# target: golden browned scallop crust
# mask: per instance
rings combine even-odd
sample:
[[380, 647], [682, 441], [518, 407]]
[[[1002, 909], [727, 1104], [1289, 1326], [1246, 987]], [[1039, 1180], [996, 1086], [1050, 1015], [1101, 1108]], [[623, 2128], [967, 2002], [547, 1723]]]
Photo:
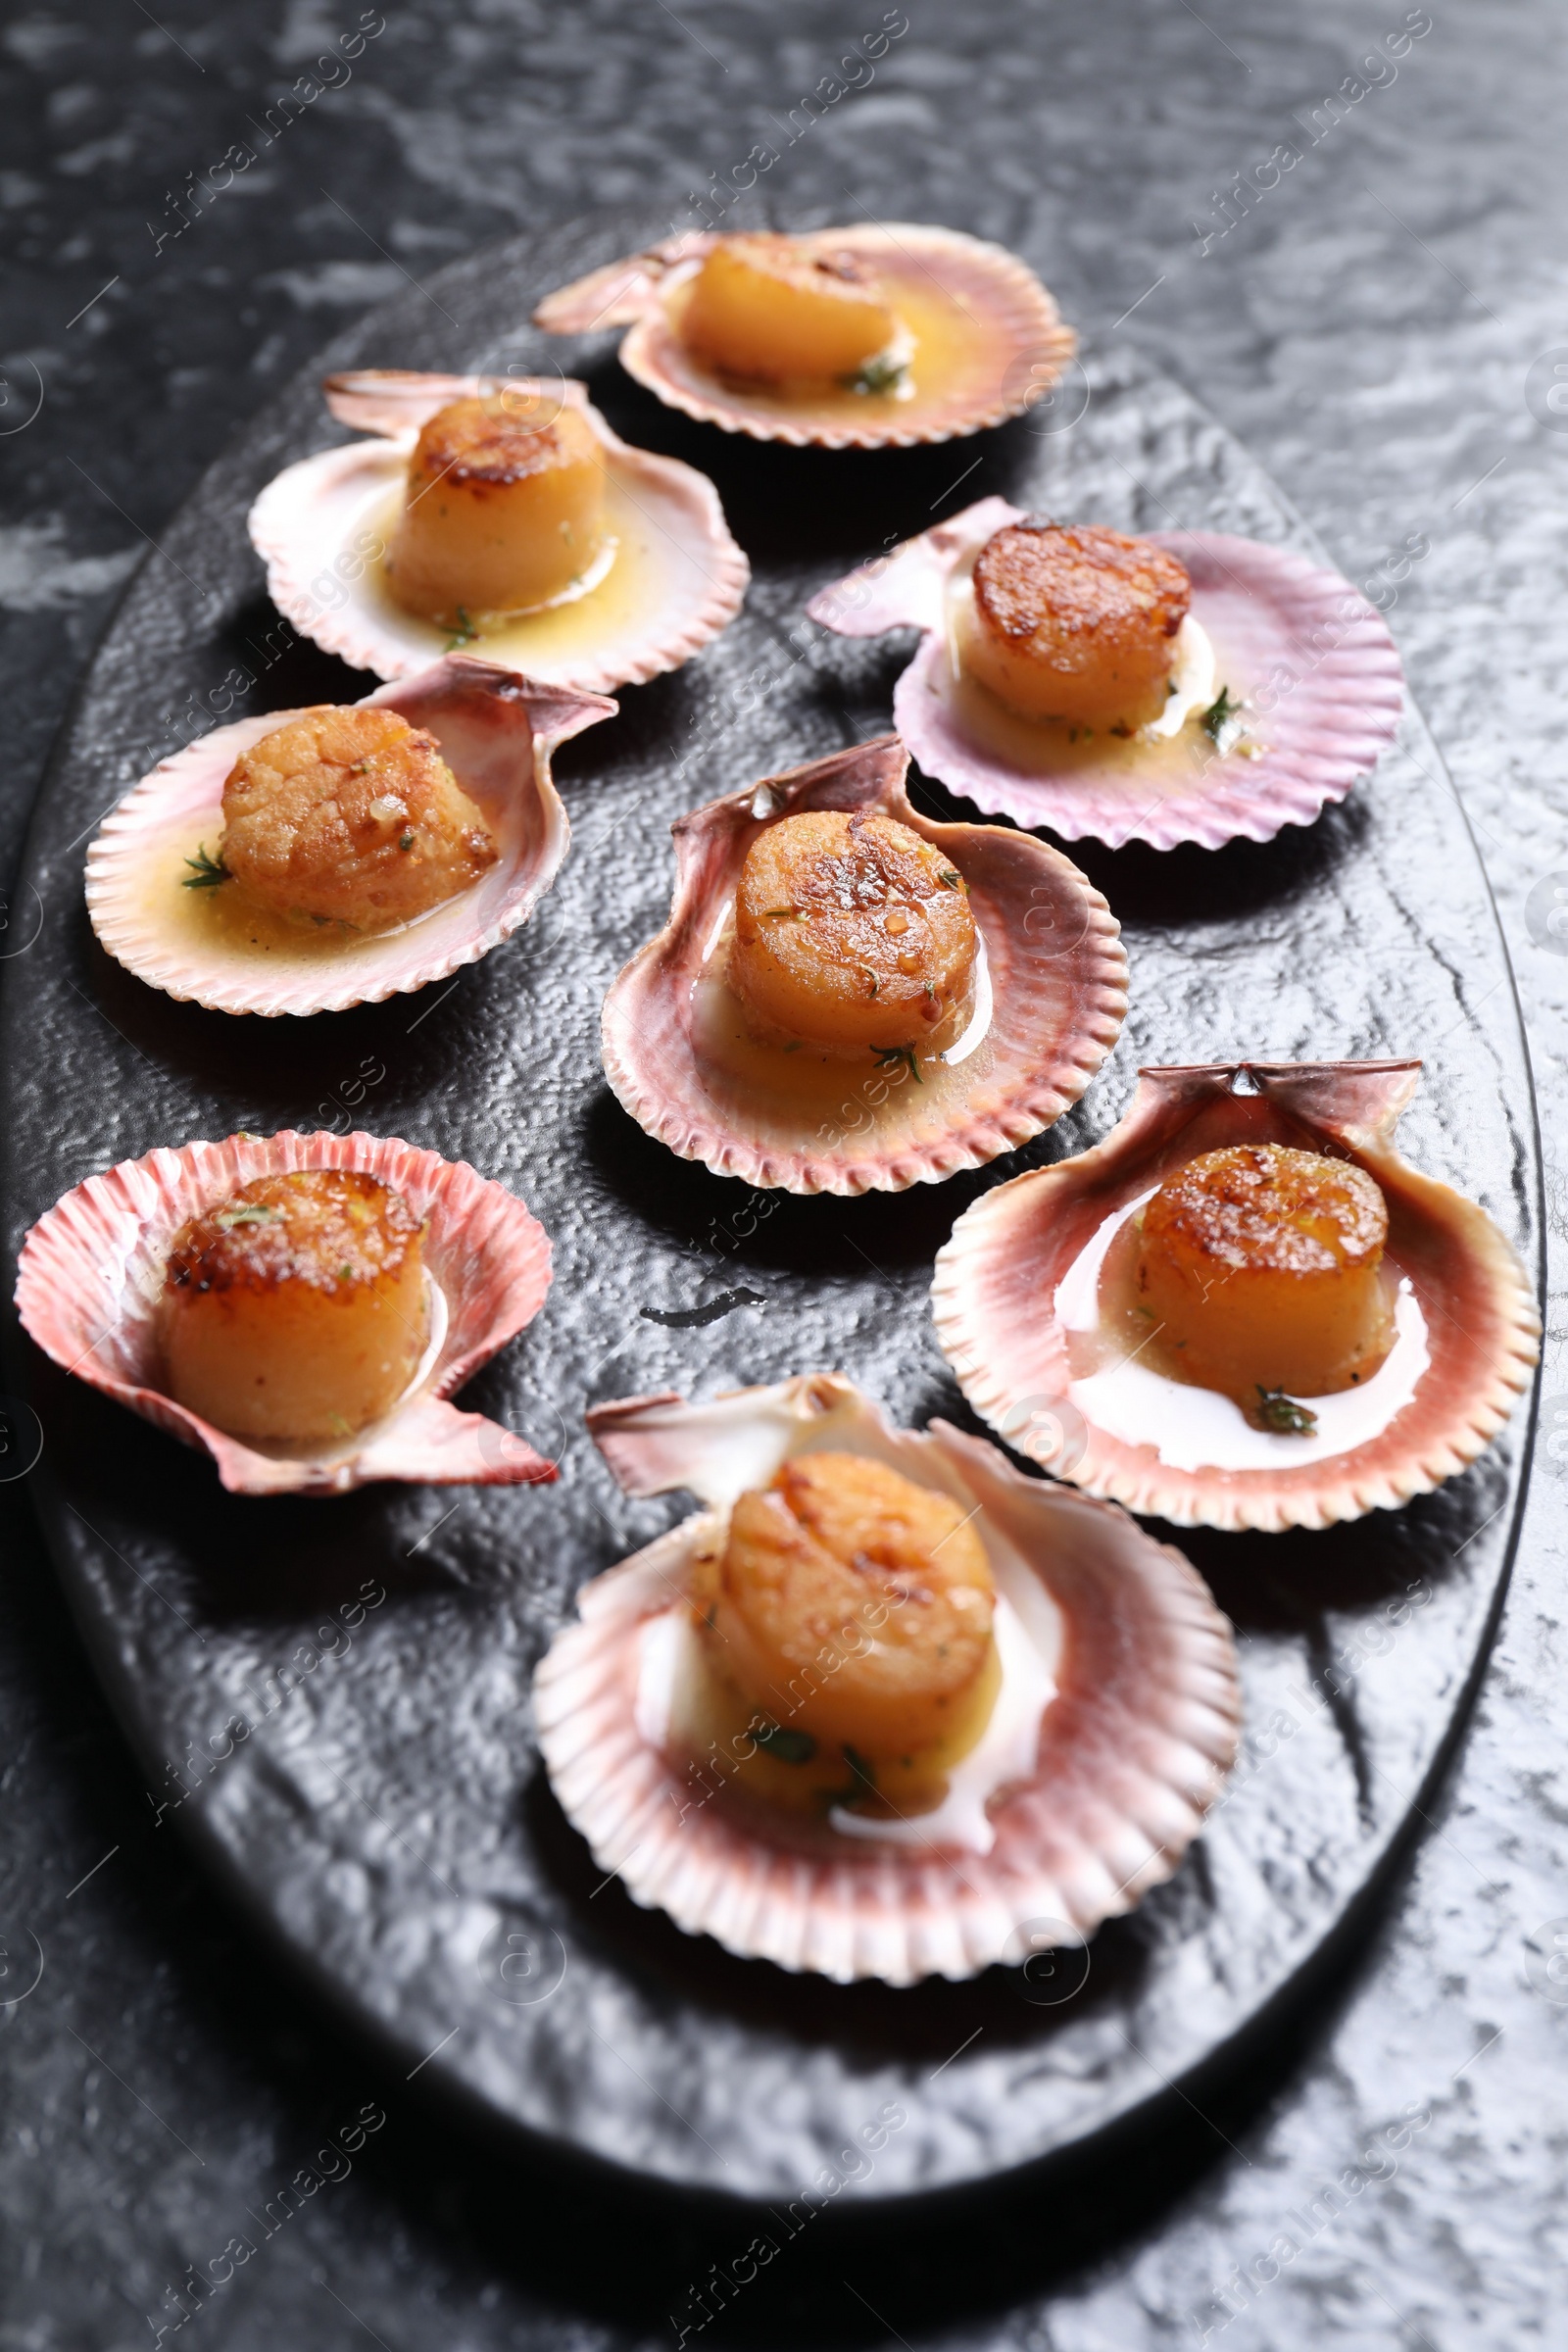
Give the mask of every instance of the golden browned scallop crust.
[[165, 1283], [172, 1290], [224, 1291], [241, 1288], [264, 1294], [291, 1281], [329, 1293], [379, 1281], [398, 1272], [418, 1245], [423, 1223], [404, 1197], [367, 1173], [318, 1168], [255, 1179], [182, 1227], [171, 1248]]
[[737, 891], [735, 943], [730, 969], [732, 984], [758, 1019], [795, 1035], [845, 1048], [923, 1041], [960, 1001], [970, 982], [978, 940], [962, 878], [943, 853], [896, 820], [874, 813], [815, 810], [782, 818], [760, 835], [748, 852]]
[[597, 474], [602, 468], [601, 446], [581, 413], [563, 404], [550, 416], [542, 415], [537, 401], [510, 397], [506, 391], [485, 397], [457, 400], [443, 408], [422, 426], [410, 466], [410, 501], [435, 482], [471, 488], [509, 485], [568, 466], [585, 466]]
[[1176, 636], [1189, 611], [1190, 581], [1180, 561], [1150, 543], [1103, 528], [1030, 520], [1004, 527], [985, 544], [972, 574], [976, 626], [968, 651], [970, 667], [1004, 700], [1031, 715], [1056, 715], [1091, 725], [1140, 725], [1158, 715], [1165, 703]]
[[1053, 638], [1136, 631], [1172, 639], [1188, 612], [1190, 578], [1179, 560], [1148, 542], [1099, 526], [1075, 526], [1030, 520], [1004, 528], [989, 541], [977, 559], [973, 575], [977, 602], [994, 629], [1008, 638], [1027, 639], [1045, 629]]
[[1390, 1300], [1379, 1274], [1390, 1226], [1385, 1199], [1374, 1177], [1355, 1164], [1280, 1144], [1232, 1146], [1200, 1155], [1168, 1177], [1144, 1209], [1137, 1288], [1161, 1356], [1178, 1376], [1228, 1393], [1250, 1413], [1266, 1412], [1270, 1393], [1316, 1397], [1361, 1384], [1385, 1360], [1395, 1337]]
[[239, 885], [279, 912], [343, 921], [367, 930], [412, 919], [473, 884], [494, 864], [499, 854], [478, 808], [459, 786], [433, 738], [387, 709], [322, 706], [306, 711], [241, 756], [224, 784], [222, 860]]
[[1388, 1236], [1388, 1211], [1382, 1191], [1372, 1176], [1357, 1164], [1280, 1145], [1246, 1145], [1211, 1152], [1190, 1161], [1162, 1184], [1144, 1211], [1145, 1240], [1159, 1239], [1171, 1252], [1220, 1268], [1250, 1266], [1271, 1272], [1313, 1273], [1380, 1263]]

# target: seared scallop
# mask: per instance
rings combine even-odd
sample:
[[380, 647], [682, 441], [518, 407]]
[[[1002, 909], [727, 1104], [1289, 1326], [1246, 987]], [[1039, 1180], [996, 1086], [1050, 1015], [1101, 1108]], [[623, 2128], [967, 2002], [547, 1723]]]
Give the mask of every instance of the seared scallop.
[[549, 406], [510, 388], [492, 395], [452, 401], [424, 423], [409, 465], [406, 501], [386, 567], [394, 597], [405, 610], [449, 628], [468, 630], [478, 617], [532, 612], [563, 596], [599, 558], [606, 536], [605, 456], [600, 440], [579, 409], [562, 402]]
[[370, 929], [412, 919], [473, 884], [495, 863], [498, 852], [478, 808], [460, 788], [432, 737], [387, 708], [322, 706], [306, 710], [240, 756], [224, 785], [221, 865], [245, 890], [275, 910]]
[[[723, 1552], [699, 1562], [693, 1601], [715, 1692], [713, 1748], [759, 1795], [794, 1809], [822, 1811], [834, 1803], [921, 1811], [942, 1801], [948, 1769], [972, 1748], [984, 1730], [998, 1689], [993, 1625], [995, 1590], [985, 1548], [954, 1499], [863, 1455], [822, 1451], [788, 1461], [767, 1488], [745, 1492], [734, 1504]], [[725, 1722], [724, 1693], [741, 1702]]]
[[885, 814], [822, 809], [788, 815], [759, 835], [746, 856], [737, 890], [730, 980], [761, 1036], [779, 1034], [851, 1053], [925, 1040], [963, 1001], [975, 962], [978, 936], [962, 878], [944, 851]]
[[961, 631], [960, 656], [965, 669], [1011, 708], [1028, 716], [1059, 718], [1088, 726], [1136, 728], [1159, 716], [1168, 698], [1176, 637], [1190, 606], [1190, 582], [1182, 563], [1152, 543], [1097, 526], [1059, 525], [1031, 518], [1004, 528], [988, 540], [973, 564], [973, 608]]
[[1393, 1314], [1380, 1273], [1389, 1230], [1388, 1207], [1375, 1178], [1354, 1163], [1277, 1144], [1230, 1146], [1196, 1157], [1165, 1180], [1144, 1209], [1137, 1278], [1138, 1299], [1157, 1324], [1161, 1353], [1181, 1378], [1230, 1394], [1255, 1417], [1271, 1396], [1321, 1397], [1359, 1384], [1379, 1368], [1394, 1342]]
[[721, 373], [766, 381], [851, 377], [888, 347], [898, 322], [880, 280], [864, 259], [847, 250], [813, 250], [783, 234], [746, 233], [726, 237], [713, 246], [693, 282], [681, 321], [682, 338], [692, 354]]
[[388, 1412], [410, 1385], [427, 1338], [421, 1220], [403, 1196], [366, 1173], [315, 1168], [254, 1180], [184, 1225], [174, 1238], [167, 1263], [162, 1311], [162, 1338], [169, 1392], [180, 1404], [232, 1436], [272, 1441], [315, 1442], [351, 1435]]

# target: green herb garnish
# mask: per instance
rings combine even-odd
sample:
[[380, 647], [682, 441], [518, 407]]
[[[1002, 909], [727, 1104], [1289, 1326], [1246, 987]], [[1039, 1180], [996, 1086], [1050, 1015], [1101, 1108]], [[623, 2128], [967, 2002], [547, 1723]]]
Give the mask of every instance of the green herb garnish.
[[856, 373], [840, 379], [845, 387], [860, 395], [882, 395], [894, 389], [906, 371], [907, 362], [882, 354], [869, 359]]
[[792, 906], [789, 906], [763, 910], [762, 919], [801, 919], [801, 910]]
[[873, 1767], [851, 1746], [845, 1743], [841, 1752], [850, 1775], [849, 1785], [845, 1788], [828, 1792], [827, 1801], [829, 1805], [849, 1805], [877, 1793]]
[[917, 1084], [923, 1084], [917, 1064], [916, 1053], [912, 1043], [885, 1047], [874, 1045], [870, 1049], [878, 1058], [878, 1067], [888, 1070], [906, 1061], [911, 1076]]
[[763, 1718], [757, 1718], [749, 1728], [758, 1746], [769, 1755], [786, 1764], [801, 1765], [810, 1762], [816, 1754], [816, 1742], [813, 1737], [802, 1731], [779, 1726]]
[[1230, 696], [1228, 686], [1222, 685], [1218, 697], [1202, 713], [1201, 723], [1211, 739], [1217, 744], [1224, 729], [1239, 713], [1242, 704]]
[[1258, 1403], [1254, 1418], [1264, 1429], [1278, 1434], [1310, 1435], [1317, 1431], [1317, 1416], [1313, 1411], [1291, 1398], [1280, 1389], [1266, 1389], [1257, 1383]]
[[955, 869], [943, 869], [938, 877], [942, 886], [960, 891], [963, 887], [961, 876]]
[[216, 887], [231, 878], [229, 870], [220, 858], [210, 858], [202, 842], [195, 858], [187, 858], [182, 860], [192, 870], [190, 875], [182, 880], [182, 887], [189, 889], [208, 889]]
[[408, 852], [414, 847], [415, 836], [412, 831], [403, 833], [398, 844], [400, 852]]
[[460, 605], [457, 609], [460, 622], [459, 630], [450, 637], [445, 650], [451, 652], [478, 641], [478, 632], [474, 627], [466, 609]]

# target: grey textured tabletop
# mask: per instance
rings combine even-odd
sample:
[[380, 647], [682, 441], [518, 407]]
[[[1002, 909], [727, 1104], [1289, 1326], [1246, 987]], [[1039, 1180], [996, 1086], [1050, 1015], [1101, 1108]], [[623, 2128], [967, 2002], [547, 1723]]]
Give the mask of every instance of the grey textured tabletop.
[[[3, 35], [8, 301], [0, 344], [2, 682], [13, 746], [0, 780], [4, 868], [12, 869], [48, 748], [119, 588], [233, 429], [355, 314], [474, 247], [606, 204], [654, 202], [674, 224], [759, 143], [777, 152], [767, 193], [784, 211], [960, 218], [1034, 259], [1089, 346], [1134, 345], [1209, 406], [1269, 470], [1349, 578], [1378, 592], [1485, 858], [1532, 1042], [1555, 1252], [1568, 1141], [1568, 944], [1549, 928], [1568, 797], [1553, 598], [1568, 576], [1568, 266], [1559, 256], [1568, 64], [1560, 22], [1542, 5], [1269, 8], [1260, 0], [1116, 0], [1097, 8], [909, 0], [906, 10], [610, 1], [567, 12], [521, 0], [356, 8], [304, 0], [217, 14], [102, 0], [12, 13]], [[0, 1927], [15, 1970], [28, 1930], [46, 1954], [37, 1991], [0, 2008], [0, 2346], [129, 2352], [185, 2309], [170, 2293], [368, 2107], [385, 2128], [318, 2167], [319, 2189], [186, 2325], [238, 2349], [376, 2341], [400, 2351], [675, 2342], [657, 2291], [684, 2256], [680, 2215], [663, 2215], [658, 2263], [635, 2215], [572, 2213], [517, 2187], [508, 2161], [379, 2070], [259, 1949], [153, 1811], [91, 1676], [32, 1526], [24, 1478], [2, 1487], [8, 1544], [0, 1647]], [[1547, 1968], [1568, 1905], [1560, 1629], [1568, 1395], [1548, 1315], [1542, 1443], [1505, 1617], [1470, 1730], [1427, 1835], [1353, 1961], [1174, 2167], [1129, 2167], [1124, 2191], [1029, 2263], [1003, 2265], [994, 2290], [898, 2292], [918, 2249], [884, 2245], [838, 2283], [736, 2309], [712, 2339], [992, 2344], [1078, 2352], [1184, 2344], [1498, 2347], [1552, 2340], [1561, 2237], [1559, 2065], [1568, 1998]], [[366, 35], [348, 70], [220, 193], [211, 167], [356, 24]], [[1455, 1019], [1505, 979], [1485, 936], [1452, 956]], [[26, 953], [27, 907], [10, 903], [5, 952]], [[1411, 2119], [1396, 2154], [1366, 2155], [1399, 2116]], [[875, 65], [841, 60], [886, 26]]]

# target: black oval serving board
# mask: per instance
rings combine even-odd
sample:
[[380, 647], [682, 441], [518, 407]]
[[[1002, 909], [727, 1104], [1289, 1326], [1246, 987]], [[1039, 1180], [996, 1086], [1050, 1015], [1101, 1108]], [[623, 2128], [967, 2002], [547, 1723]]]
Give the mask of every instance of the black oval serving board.
[[[413, 2073], [462, 2095], [549, 2150], [718, 2198], [797, 2200], [837, 2152], [882, 2135], [855, 2195], [875, 2206], [1073, 2158], [1258, 2047], [1287, 2001], [1352, 1934], [1428, 1801], [1486, 1657], [1516, 1532], [1524, 1421], [1466, 1477], [1405, 1510], [1315, 1537], [1180, 1537], [1239, 1628], [1250, 1737], [1236, 1784], [1175, 1880], [1094, 1942], [1087, 1974], [850, 1989], [734, 1959], [604, 1884], [542, 1779], [530, 1726], [530, 1672], [583, 1584], [680, 1512], [622, 1499], [581, 1431], [587, 1402], [665, 1387], [694, 1393], [840, 1367], [913, 1425], [939, 1411], [973, 1427], [934, 1344], [926, 1299], [932, 1255], [978, 1190], [1099, 1139], [1126, 1103], [1139, 1061], [1424, 1054], [1427, 1074], [1402, 1139], [1414, 1160], [1480, 1199], [1534, 1261], [1539, 1179], [1529, 1080], [1506, 962], [1481, 871], [1435, 745], [1414, 712], [1373, 783], [1308, 830], [1216, 855], [1073, 848], [1127, 928], [1133, 1004], [1123, 1044], [1076, 1111], [1016, 1158], [944, 1185], [850, 1203], [754, 1196], [652, 1145], [612, 1102], [598, 1066], [598, 1005], [617, 968], [663, 918], [672, 873], [669, 821], [714, 794], [883, 729], [908, 639], [859, 646], [794, 629], [808, 595], [854, 561], [986, 494], [1127, 528], [1216, 527], [1319, 551], [1263, 472], [1191, 398], [1127, 352], [1093, 364], [1070, 401], [999, 432], [922, 452], [834, 456], [758, 447], [667, 413], [619, 372], [611, 339], [562, 346], [525, 323], [540, 293], [644, 240], [653, 223], [606, 217], [473, 257], [368, 318], [236, 440], [147, 558], [101, 646], [41, 795], [22, 880], [42, 902], [41, 935], [8, 969], [3, 1037], [12, 1093], [5, 1201], [9, 1241], [81, 1177], [158, 1145], [250, 1129], [361, 1125], [466, 1159], [525, 1199], [554, 1239], [556, 1279], [543, 1313], [466, 1394], [562, 1465], [553, 1489], [377, 1490], [323, 1503], [226, 1497], [209, 1464], [20, 1348], [8, 1385], [31, 1399], [47, 1441], [33, 1483], [72, 1604], [143, 1768], [160, 1835], [186, 1833], [291, 1956]], [[96, 949], [81, 905], [83, 843], [116, 799], [237, 669], [257, 675], [234, 711], [354, 697], [370, 684], [292, 639], [269, 607], [243, 526], [248, 502], [280, 466], [337, 439], [315, 387], [328, 366], [497, 367], [577, 369], [623, 435], [710, 472], [757, 574], [743, 617], [685, 672], [623, 693], [621, 717], [567, 746], [558, 765], [574, 838], [560, 883], [531, 926], [498, 954], [423, 996], [309, 1022], [226, 1019], [144, 990]]]

